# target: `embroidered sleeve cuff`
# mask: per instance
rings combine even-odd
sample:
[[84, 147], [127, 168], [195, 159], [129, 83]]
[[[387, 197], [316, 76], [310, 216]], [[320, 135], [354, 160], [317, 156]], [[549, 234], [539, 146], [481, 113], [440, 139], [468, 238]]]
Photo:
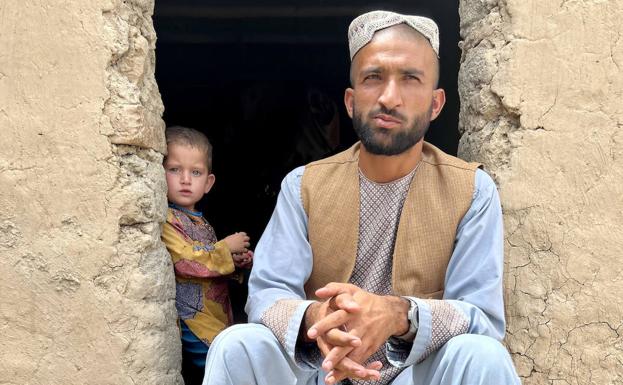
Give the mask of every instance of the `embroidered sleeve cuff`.
[[306, 344], [302, 343], [297, 344], [300, 329], [306, 309], [313, 301], [300, 300], [296, 299], [284, 299], [276, 302], [263, 313], [261, 317], [261, 322], [272, 331], [290, 358], [300, 366], [306, 369], [319, 367], [322, 359], [319, 351], [315, 343]]
[[397, 342], [395, 339], [387, 342], [387, 357], [389, 362], [396, 367], [403, 367], [412, 365], [420, 362], [427, 358], [430, 354], [436, 351], [453, 337], [461, 334], [465, 334], [468, 330], [469, 322], [464, 314], [447, 301], [441, 300], [426, 300], [410, 297], [417, 302], [418, 307], [419, 327], [415, 338], [413, 344]]
[[420, 358], [420, 361], [428, 357], [431, 353], [436, 351], [452, 338], [461, 334], [465, 334], [468, 330], [469, 322], [465, 315], [448, 301], [442, 300], [424, 300], [429, 304], [431, 315], [431, 338], [429, 343], [426, 347], [423, 357]]

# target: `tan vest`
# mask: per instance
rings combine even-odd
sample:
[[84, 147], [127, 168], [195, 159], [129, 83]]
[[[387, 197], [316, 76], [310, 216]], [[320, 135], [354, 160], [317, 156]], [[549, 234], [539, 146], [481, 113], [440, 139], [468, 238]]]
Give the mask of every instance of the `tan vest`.
[[[480, 165], [476, 163], [468, 163], [446, 154], [431, 144], [424, 142], [422, 160], [412, 181], [399, 221], [394, 250], [392, 272], [392, 287], [395, 294], [416, 296], [422, 298], [439, 298], [443, 296], [445, 273], [453, 250], [457, 227], [471, 205], [474, 188], [475, 171]], [[359, 217], [360, 213], [358, 164], [359, 148], [359, 142], [349, 149], [334, 156], [308, 164], [302, 177], [301, 190], [303, 205], [308, 217], [308, 236], [313, 254], [313, 270], [305, 286], [308, 298], [315, 298], [314, 291], [330, 282], [348, 282], [355, 264], [359, 231]]]

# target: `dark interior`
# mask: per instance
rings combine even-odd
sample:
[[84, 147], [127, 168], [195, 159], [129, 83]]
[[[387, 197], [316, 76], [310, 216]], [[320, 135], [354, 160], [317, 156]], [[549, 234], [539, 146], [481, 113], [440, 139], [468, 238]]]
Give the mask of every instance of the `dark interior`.
[[[281, 180], [291, 169], [308, 161], [334, 153], [351, 145], [356, 139], [343, 104], [343, 93], [348, 84], [349, 60], [346, 32], [351, 19], [364, 12], [379, 9], [429, 16], [438, 22], [441, 32], [440, 55], [442, 71], [440, 85], [447, 92], [447, 103], [440, 117], [432, 123], [426, 139], [450, 154], [456, 154], [458, 139], [458, 111], [457, 76], [460, 56], [458, 2], [446, 0], [422, 2], [406, 1], [269, 1], [227, 0], [156, 0], [154, 22], [158, 38], [156, 49], [156, 77], [165, 107], [164, 119], [167, 125], [184, 125], [206, 132], [214, 147], [213, 172], [216, 176], [216, 186], [198, 206], [221, 238], [236, 231], [246, 231], [256, 243], [269, 219], [275, 203]], [[327, 126], [330, 122], [335, 138], [330, 144], [322, 143], [303, 153], [297, 149], [306, 135], [319, 126]], [[243, 285], [231, 288], [238, 321], [245, 321], [242, 309], [247, 293]]]

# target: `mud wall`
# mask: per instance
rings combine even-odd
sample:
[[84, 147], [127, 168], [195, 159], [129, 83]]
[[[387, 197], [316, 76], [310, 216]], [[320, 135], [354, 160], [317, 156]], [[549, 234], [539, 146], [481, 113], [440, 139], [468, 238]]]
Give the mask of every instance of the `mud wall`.
[[0, 200], [0, 346], [0, 384], [181, 384], [179, 372], [180, 345], [175, 321], [174, 282], [168, 255], [159, 239], [159, 229], [166, 212], [165, 182], [161, 165], [164, 144], [161, 100], [154, 79], [154, 33], [151, 20], [153, 0], [136, 1], [106, 0], [7, 0], [0, 2]]
[[463, 58], [460, 74], [461, 128], [460, 157], [483, 162], [498, 184], [505, 216], [506, 270], [507, 344], [525, 384], [623, 384], [623, 208], [623, 45], [623, 1], [461, 0], [460, 5]]

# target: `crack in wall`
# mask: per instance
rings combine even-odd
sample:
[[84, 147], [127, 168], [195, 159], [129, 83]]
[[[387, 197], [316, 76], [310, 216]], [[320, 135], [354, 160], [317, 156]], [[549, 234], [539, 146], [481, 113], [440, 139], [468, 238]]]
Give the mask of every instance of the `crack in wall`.
[[127, 371], [127, 378], [133, 383], [182, 384], [180, 373], [181, 351], [176, 323], [175, 290], [170, 257], [160, 240], [160, 223], [164, 222], [166, 214], [166, 189], [162, 161], [166, 146], [164, 139], [164, 123], [161, 118], [163, 108], [154, 78], [154, 64], [155, 34], [151, 20], [153, 1], [112, 1], [103, 11], [107, 40], [111, 55], [107, 70], [109, 98], [104, 102], [102, 112], [108, 119], [103, 121], [104, 126], [101, 132], [109, 136], [115, 156], [111, 160], [119, 170], [108, 201], [120, 214], [116, 257], [108, 262], [90, 279], [103, 294], [113, 291], [120, 295], [122, 305], [128, 311], [107, 316], [110, 332], [128, 342], [122, 359]]
[[[622, 220], [623, 190], [617, 182], [623, 175], [623, 169], [615, 162], [623, 151], [619, 140], [622, 110], [612, 102], [614, 86], [623, 84], [623, 76], [618, 71], [623, 52], [619, 42], [623, 27], [617, 21], [623, 13], [623, 6], [597, 0], [582, 2], [569, 0], [553, 5], [546, 2], [507, 0], [494, 1], [464, 0], [460, 2], [462, 53], [459, 82], [461, 102], [459, 155], [468, 160], [482, 162], [500, 187], [505, 221], [505, 294], [507, 317], [507, 344], [524, 384], [623, 384], [623, 345], [621, 323], [623, 303], [617, 284], [623, 275], [623, 268], [618, 267], [619, 252], [623, 245], [623, 235], [618, 226]], [[543, 70], [533, 63], [535, 59], [551, 66], [551, 75], [533, 74]], [[578, 19], [578, 32], [563, 22]], [[602, 92], [590, 82], [603, 81]], [[531, 83], [524, 78], [536, 78], [542, 83]], [[574, 41], [573, 50], [563, 44]]]

